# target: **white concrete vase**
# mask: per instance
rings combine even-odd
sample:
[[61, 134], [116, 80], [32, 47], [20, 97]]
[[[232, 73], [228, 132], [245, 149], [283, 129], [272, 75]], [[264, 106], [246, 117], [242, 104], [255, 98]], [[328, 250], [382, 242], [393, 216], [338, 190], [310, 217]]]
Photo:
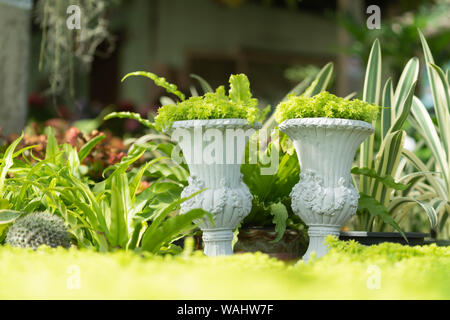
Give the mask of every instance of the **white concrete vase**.
[[309, 227], [308, 233], [310, 238], [309, 247], [302, 260], [308, 261], [313, 251], [318, 259], [327, 252], [327, 248], [323, 241], [327, 235], [334, 235], [338, 236], [341, 226], [356, 213], [359, 195], [351, 183], [351, 167], [356, 151], [361, 143], [374, 132], [373, 126], [367, 122], [355, 120], [324, 118], [304, 118], [302, 119], [288, 119], [279, 125], [280, 130], [288, 135], [292, 139], [296, 149], [301, 171], [299, 183], [295, 185], [291, 193], [292, 209]]
[[[245, 119], [213, 119], [211, 120], [197, 120], [175, 121], [171, 129], [172, 139], [177, 141], [190, 170], [189, 184], [182, 192], [181, 197], [187, 197], [205, 188], [206, 190], [181, 204], [181, 214], [196, 208], [200, 208], [213, 214], [214, 225], [208, 218], [204, 218], [200, 226], [203, 232], [204, 252], [207, 256], [232, 255], [233, 230], [250, 212], [252, 204], [252, 197], [247, 186], [243, 183], [240, 168], [249, 134], [256, 126], [251, 127]], [[236, 134], [237, 138], [230, 141], [226, 140], [227, 132]], [[234, 161], [226, 161], [232, 154]], [[215, 151], [211, 152], [214, 147]]]

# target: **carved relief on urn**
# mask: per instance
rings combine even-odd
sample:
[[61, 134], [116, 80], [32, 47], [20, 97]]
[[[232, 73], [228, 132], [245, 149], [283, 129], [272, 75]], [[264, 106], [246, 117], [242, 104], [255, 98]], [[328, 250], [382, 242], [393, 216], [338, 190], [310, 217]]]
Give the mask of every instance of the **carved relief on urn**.
[[280, 124], [280, 130], [286, 133], [294, 142], [300, 165], [301, 171], [299, 184], [295, 185], [291, 193], [292, 209], [309, 227], [310, 244], [303, 259], [308, 260], [314, 251], [318, 258], [326, 253], [327, 249], [324, 243], [324, 238], [328, 235], [339, 235], [339, 231], [342, 225], [356, 213], [359, 195], [351, 183], [351, 178], [350, 174], [352, 162], [358, 147], [375, 130], [370, 123], [357, 120], [322, 118], [304, 118], [302, 119], [288, 119]]

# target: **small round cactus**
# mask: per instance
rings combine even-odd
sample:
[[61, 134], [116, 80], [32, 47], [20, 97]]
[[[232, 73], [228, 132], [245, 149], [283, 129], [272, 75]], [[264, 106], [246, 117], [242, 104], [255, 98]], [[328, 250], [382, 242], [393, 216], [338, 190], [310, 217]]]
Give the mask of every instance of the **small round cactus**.
[[22, 218], [18, 219], [9, 229], [6, 239], [6, 243], [14, 247], [29, 248], [35, 249], [41, 245], [46, 245], [54, 248], [61, 246], [66, 248], [70, 247], [70, 242], [69, 235], [66, 229], [63, 219], [53, 214], [42, 212], [35, 213], [31, 213]]

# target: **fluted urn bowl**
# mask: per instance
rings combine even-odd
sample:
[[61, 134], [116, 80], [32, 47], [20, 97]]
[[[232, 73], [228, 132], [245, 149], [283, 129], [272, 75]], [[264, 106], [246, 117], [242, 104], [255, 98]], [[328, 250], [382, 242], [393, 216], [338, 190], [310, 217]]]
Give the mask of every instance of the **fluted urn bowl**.
[[192, 209], [200, 208], [213, 214], [213, 223], [207, 218], [203, 219], [200, 226], [203, 232], [204, 251], [207, 256], [229, 255], [233, 254], [232, 248], [233, 230], [250, 212], [252, 204], [252, 196], [248, 188], [243, 181], [240, 169], [248, 139], [260, 125], [249, 125], [248, 121], [243, 119], [213, 119], [209, 120], [190, 120], [174, 122], [171, 131], [172, 140], [177, 141], [183, 153], [184, 158], [189, 168], [190, 174], [188, 185], [182, 192], [181, 197], [188, 197], [200, 190], [204, 191], [181, 204], [181, 213], [185, 213]]
[[288, 135], [292, 139], [296, 149], [301, 171], [300, 180], [294, 187], [291, 193], [292, 209], [309, 227], [308, 232], [310, 239], [309, 247], [302, 260], [308, 261], [314, 251], [317, 258], [322, 256], [328, 251], [324, 241], [327, 235], [338, 235], [342, 225], [356, 213], [359, 195], [351, 182], [351, 166], [357, 150], [361, 143], [374, 132], [373, 126], [369, 123], [357, 120], [325, 118], [303, 118], [299, 119], [288, 119], [279, 125], [280, 130]]

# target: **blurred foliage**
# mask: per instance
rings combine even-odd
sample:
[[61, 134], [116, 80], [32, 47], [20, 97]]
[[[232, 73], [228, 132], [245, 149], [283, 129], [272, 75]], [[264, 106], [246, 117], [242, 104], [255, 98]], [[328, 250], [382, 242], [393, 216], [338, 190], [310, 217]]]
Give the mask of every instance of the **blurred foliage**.
[[320, 259], [294, 265], [283, 263], [260, 253], [208, 258], [198, 251], [192, 252], [192, 240], [180, 256], [156, 256], [145, 253], [140, 255], [122, 251], [101, 254], [86, 250], [40, 248], [36, 251], [6, 247], [0, 247], [0, 259], [2, 263], [0, 274], [1, 299], [450, 299], [450, 247], [422, 246], [410, 247], [386, 243], [381, 245], [366, 247], [353, 242], [340, 242], [329, 237], [331, 251]]
[[[94, 147], [82, 162], [82, 170], [87, 176], [95, 181], [101, 180], [103, 171], [109, 166], [119, 163], [126, 154], [127, 148], [122, 138], [114, 135], [108, 130], [104, 131], [93, 130], [88, 133], [85, 133], [65, 120], [55, 118], [46, 121], [42, 124], [35, 122], [30, 123], [25, 129], [24, 137], [19, 143], [18, 148], [24, 148], [33, 147], [31, 151], [34, 157], [30, 158], [30, 163], [35, 164], [38, 159], [44, 159], [46, 155], [47, 141], [47, 136], [44, 131], [46, 127], [52, 127], [58, 144], [69, 144], [73, 147], [79, 150], [89, 141], [97, 137], [104, 137]], [[5, 150], [7, 146], [18, 138], [15, 134], [5, 138], [7, 144], [4, 146], [0, 147], [0, 154]], [[142, 161], [137, 161], [137, 165], [142, 164]], [[22, 155], [19, 159], [23, 159]]]
[[[349, 13], [337, 13], [337, 22], [346, 29], [354, 39], [353, 43], [348, 49], [350, 54], [358, 55], [362, 61], [366, 61], [369, 56], [371, 45], [377, 37], [383, 45], [382, 50], [383, 55], [388, 61], [388, 65], [392, 69], [391, 73], [399, 75], [404, 66], [404, 62], [408, 60], [419, 53], [421, 48], [417, 36], [417, 29], [422, 30], [438, 63], [447, 61], [450, 54], [450, 24], [448, 14], [450, 11], [450, 2], [447, 0], [433, 0], [435, 1], [404, 2], [404, 6], [410, 10], [400, 15], [385, 19], [381, 21], [381, 28], [371, 30], [366, 27], [366, 20], [358, 21], [354, 16]], [[382, 19], [386, 15], [384, 11], [381, 11]], [[418, 8], [413, 7], [418, 4]]]
[[[108, 8], [118, 3], [118, 0], [99, 0], [95, 1], [87, 0], [38, 0], [36, 7], [36, 21], [40, 26], [42, 30], [41, 48], [39, 66], [39, 70], [48, 73], [50, 87], [48, 91], [54, 98], [58, 95], [65, 97], [74, 97], [75, 93], [74, 77], [81, 72], [89, 71], [98, 47], [103, 43], [108, 43], [106, 55], [114, 49], [114, 38], [109, 31], [109, 22], [107, 15]], [[71, 4], [81, 8], [80, 29], [71, 29], [67, 28], [68, 8]]]
[[[78, 139], [83, 137], [68, 130], [69, 138], [64, 144], [59, 144], [52, 128], [46, 128], [44, 158], [37, 158], [33, 153], [34, 146], [17, 149], [20, 142], [24, 137], [24, 133], [9, 145], [0, 157], [0, 210], [0, 230], [0, 244], [7, 228], [17, 217], [11, 220], [11, 213], [27, 214], [31, 212], [44, 211], [60, 216], [65, 220], [74, 241], [79, 248], [89, 248], [104, 252], [118, 249], [131, 250], [143, 250], [155, 253], [180, 253], [180, 248], [172, 243], [196, 227], [192, 222], [203, 217], [206, 212], [198, 209], [190, 211], [182, 215], [175, 215], [180, 204], [189, 198], [180, 198], [183, 184], [172, 180], [170, 176], [176, 176], [178, 182], [186, 180], [187, 174], [183, 168], [169, 162], [167, 155], [171, 154], [173, 145], [169, 143], [159, 143], [162, 139], [158, 136], [146, 137], [132, 143], [128, 151], [115, 163], [102, 170], [99, 182], [92, 181], [87, 174], [86, 166], [82, 164], [101, 141], [105, 139], [105, 135], [96, 135], [86, 142], [82, 141], [80, 149], [76, 147]], [[145, 153], [151, 153], [151, 160], [140, 165], [136, 164], [143, 158]], [[158, 151], [167, 152], [166, 156], [157, 156]], [[95, 162], [88, 159], [89, 164]]]
[[320, 70], [317, 66], [313, 65], [309, 65], [303, 66], [298, 65], [287, 68], [284, 73], [285, 78], [292, 81], [297, 82], [303, 81], [309, 77], [314, 77]]

